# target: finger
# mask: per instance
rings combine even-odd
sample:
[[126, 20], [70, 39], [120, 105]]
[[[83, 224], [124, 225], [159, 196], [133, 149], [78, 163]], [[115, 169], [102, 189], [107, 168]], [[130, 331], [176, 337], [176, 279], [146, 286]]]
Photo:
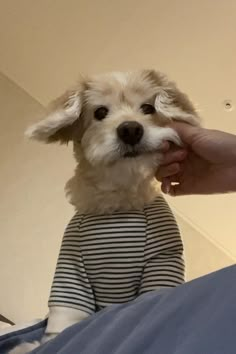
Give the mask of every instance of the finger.
[[164, 194], [167, 194], [174, 197], [177, 196], [186, 195], [187, 193], [182, 189], [180, 184], [179, 183], [173, 184], [172, 183], [170, 179], [167, 178], [162, 182], [161, 189]]
[[200, 127], [199, 122], [196, 121], [194, 125], [193, 125], [186, 122], [173, 121], [169, 126], [177, 132], [180, 138], [184, 144], [191, 145], [194, 137], [197, 134], [199, 134], [199, 132], [202, 128]]
[[167, 177], [163, 178], [161, 182], [162, 182], [161, 186], [162, 192], [166, 194], [170, 194], [171, 190], [173, 185], [181, 183], [180, 182], [180, 175], [178, 172], [177, 174]]
[[179, 196], [189, 195], [194, 194], [193, 190], [189, 189], [184, 183], [177, 183], [171, 184], [170, 182], [170, 187], [168, 189], [168, 194], [174, 197]]
[[171, 182], [169, 178], [165, 178], [165, 180], [164, 178], [161, 185], [161, 189], [164, 194], [169, 194], [171, 186]]
[[187, 156], [187, 152], [188, 151], [180, 149], [182, 150], [170, 151], [169, 151], [165, 154], [164, 155], [162, 160], [161, 161], [161, 165], [167, 165], [171, 164], [175, 162], [179, 162], [183, 161], [186, 157]]
[[162, 181], [163, 178], [169, 177], [175, 175], [180, 172], [180, 164], [178, 163], [174, 163], [166, 166], [161, 166], [157, 172], [156, 177], [158, 181]]
[[170, 184], [170, 187], [168, 189], [168, 193], [169, 195], [174, 197], [178, 196], [182, 196], [187, 194], [189, 193], [186, 193], [180, 184], [173, 184], [175, 185]]
[[159, 151], [163, 153], [166, 153], [170, 148], [170, 143], [167, 141], [163, 141], [159, 147], [158, 150]]

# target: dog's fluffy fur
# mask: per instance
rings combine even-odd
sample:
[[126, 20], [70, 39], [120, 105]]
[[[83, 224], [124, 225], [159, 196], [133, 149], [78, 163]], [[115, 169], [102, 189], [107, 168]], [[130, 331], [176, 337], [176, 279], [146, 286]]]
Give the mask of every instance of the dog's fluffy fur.
[[[159, 149], [163, 141], [167, 140], [181, 145], [179, 137], [173, 130], [167, 127], [172, 120], [182, 121], [195, 125], [199, 124], [199, 118], [191, 102], [178, 88], [163, 75], [151, 70], [144, 70], [136, 72], [116, 73], [105, 74], [81, 80], [75, 88], [67, 92], [53, 103], [52, 107], [46, 118], [28, 129], [27, 136], [46, 143], [57, 142], [64, 143], [73, 142], [75, 158], [78, 164], [76, 168], [74, 177], [67, 183], [66, 189], [72, 203], [80, 213], [106, 214], [117, 211], [140, 209], [153, 200], [159, 192], [158, 184], [155, 178], [155, 173], [160, 162], [161, 156]], [[135, 121], [142, 125], [144, 132], [143, 136], [139, 143], [133, 146], [127, 145], [118, 138], [117, 129], [120, 124], [127, 121]], [[35, 348], [39, 344], [35, 343], [25, 343], [13, 350], [11, 354], [24, 353]], [[108, 108], [108, 115], [102, 120], [97, 120], [94, 116], [95, 109], [102, 106]], [[143, 114], [141, 106], [146, 103], [150, 104], [156, 109], [154, 114]]]
[[[121, 210], [140, 209], [154, 198], [158, 192], [158, 187], [154, 176], [162, 154], [157, 151], [164, 139], [179, 144], [180, 140], [174, 131], [166, 126], [171, 120], [185, 121], [191, 124], [198, 124], [198, 117], [196, 111], [186, 95], [179, 91], [174, 83], [167, 80], [164, 75], [151, 70], [142, 70], [144, 71], [122, 73], [118, 72], [101, 75], [81, 80], [75, 88], [69, 91], [54, 102], [52, 110], [45, 119], [28, 129], [27, 134], [31, 138], [48, 143], [55, 142], [66, 143], [73, 141], [75, 158], [78, 163], [74, 177], [68, 182], [66, 189], [71, 201], [79, 212], [101, 214]], [[117, 136], [117, 127], [124, 121], [136, 121], [144, 127], [144, 134], [139, 144], [132, 147], [123, 143]], [[94, 111], [101, 106], [107, 107], [109, 111], [105, 119], [99, 121], [94, 118]], [[155, 108], [155, 114], [144, 115], [140, 109], [143, 103], [152, 104]], [[136, 157], [125, 158], [127, 153], [134, 153]]]

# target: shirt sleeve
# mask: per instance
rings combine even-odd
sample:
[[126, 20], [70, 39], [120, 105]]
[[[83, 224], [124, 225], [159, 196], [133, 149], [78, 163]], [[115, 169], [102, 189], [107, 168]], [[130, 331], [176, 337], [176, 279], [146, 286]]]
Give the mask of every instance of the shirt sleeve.
[[144, 254], [145, 264], [143, 270], [139, 294], [165, 287], [173, 287], [183, 283], [185, 278], [185, 269], [183, 255], [183, 245], [178, 226], [171, 210], [164, 198], [161, 195], [154, 203], [145, 210], [147, 223], [146, 236], [146, 242]]
[[79, 244], [80, 231], [80, 227], [83, 220], [83, 215], [76, 214], [69, 223], [65, 231], [59, 255], [55, 272], [49, 300], [49, 318], [46, 333], [58, 333], [67, 327], [85, 318], [94, 312], [95, 312], [95, 301], [92, 287], [89, 281], [84, 264], [82, 255]]

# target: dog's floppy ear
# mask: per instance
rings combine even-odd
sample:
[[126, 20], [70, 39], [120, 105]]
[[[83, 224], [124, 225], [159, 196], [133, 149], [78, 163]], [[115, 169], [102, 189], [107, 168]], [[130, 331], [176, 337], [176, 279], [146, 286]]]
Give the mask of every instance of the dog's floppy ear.
[[173, 84], [170, 86], [164, 86], [159, 88], [156, 96], [155, 103], [155, 107], [157, 112], [163, 116], [168, 119], [173, 119], [173, 120], [186, 122], [193, 125], [200, 125], [200, 119], [193, 105], [189, 99], [187, 95], [182, 92]]
[[80, 90], [78, 89], [66, 92], [63, 96], [54, 101], [48, 114], [45, 119], [31, 126], [26, 130], [25, 135], [30, 138], [47, 143], [56, 142], [64, 143], [68, 143], [73, 137], [73, 132], [75, 127], [78, 123], [81, 114], [82, 108], [82, 104], [80, 94]]
[[145, 75], [152, 81], [156, 88], [156, 92], [155, 107], [156, 111], [166, 120], [174, 120], [183, 121], [195, 125], [200, 125], [200, 119], [193, 104], [189, 99], [187, 95], [180, 91], [177, 87], [174, 82], [169, 81], [167, 77], [163, 74], [154, 70], [146, 70]]

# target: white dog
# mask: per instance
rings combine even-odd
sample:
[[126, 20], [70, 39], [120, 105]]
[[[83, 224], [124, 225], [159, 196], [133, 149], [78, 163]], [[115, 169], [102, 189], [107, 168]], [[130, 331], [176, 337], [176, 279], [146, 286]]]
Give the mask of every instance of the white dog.
[[[184, 282], [183, 246], [175, 220], [166, 202], [160, 194], [155, 174], [161, 159], [160, 146], [167, 140], [180, 145], [180, 140], [175, 131], [167, 127], [171, 120], [184, 121], [197, 126], [199, 120], [198, 115], [186, 95], [179, 91], [174, 83], [170, 82], [164, 75], [151, 70], [134, 72], [105, 74], [82, 80], [76, 87], [56, 100], [46, 119], [32, 126], [26, 133], [30, 137], [47, 143], [56, 142], [64, 143], [73, 142], [75, 158], [78, 164], [74, 176], [68, 183], [66, 188], [71, 202], [75, 207], [77, 212], [66, 229], [57, 265], [49, 302], [50, 313], [46, 333], [50, 338], [72, 324], [76, 323], [109, 304], [129, 301], [144, 293], [162, 287], [175, 286]], [[36, 343], [28, 344], [24, 343], [11, 353], [24, 353], [35, 347]]]

